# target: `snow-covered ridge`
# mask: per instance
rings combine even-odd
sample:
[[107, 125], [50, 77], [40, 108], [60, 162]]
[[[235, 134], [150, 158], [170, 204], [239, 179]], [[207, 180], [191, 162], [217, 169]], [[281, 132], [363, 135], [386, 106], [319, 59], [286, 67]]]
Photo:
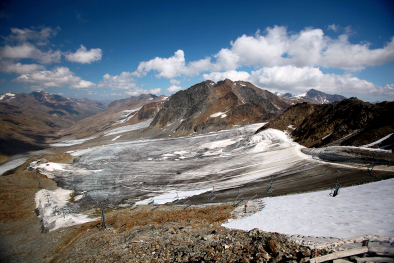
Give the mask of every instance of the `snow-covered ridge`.
[[303, 93], [299, 95], [294, 96], [294, 98], [302, 98], [307, 96], [307, 92]]
[[6, 96], [13, 97], [11, 98], [15, 97], [15, 94], [14, 94], [10, 92], [3, 95], [0, 95], [0, 100], [3, 100]]

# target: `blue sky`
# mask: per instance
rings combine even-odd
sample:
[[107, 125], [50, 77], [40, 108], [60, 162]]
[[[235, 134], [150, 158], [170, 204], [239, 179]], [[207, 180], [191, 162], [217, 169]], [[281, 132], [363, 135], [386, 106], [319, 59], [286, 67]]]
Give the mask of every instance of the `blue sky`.
[[187, 1], [15, 1], [2, 1], [0, 5], [0, 93], [13, 92], [17, 93], [38, 90], [61, 94], [67, 97], [113, 100], [148, 93], [169, 95], [207, 79], [215, 81], [226, 79], [250, 81], [257, 86], [275, 92], [290, 92], [296, 95], [313, 88], [327, 93], [354, 96], [366, 101], [394, 100], [394, 5], [392, 1]]

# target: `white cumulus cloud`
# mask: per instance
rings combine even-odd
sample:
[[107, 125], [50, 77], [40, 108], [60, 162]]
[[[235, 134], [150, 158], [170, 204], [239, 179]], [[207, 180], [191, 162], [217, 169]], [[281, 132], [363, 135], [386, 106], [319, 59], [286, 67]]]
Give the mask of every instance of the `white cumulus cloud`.
[[328, 29], [333, 31], [337, 32], [339, 28], [340, 27], [334, 24], [336, 23], [331, 24], [333, 25], [328, 25]]
[[166, 89], [168, 92], [173, 93], [183, 89], [182, 87], [174, 85], [172, 85], [167, 89]]
[[96, 85], [96, 84], [90, 81], [82, 80], [81, 79], [78, 83], [70, 85], [69, 87], [72, 89], [91, 89], [95, 87]]
[[143, 94], [145, 94], [148, 92], [145, 90], [141, 89], [137, 87], [137, 88], [124, 92], [125, 95], [136, 96]]
[[217, 82], [225, 79], [229, 79], [233, 81], [249, 81], [249, 79], [251, 76], [248, 72], [231, 70], [230, 71], [222, 72], [212, 72], [209, 74], [203, 74], [203, 78], [206, 80], [211, 80], [215, 82]]
[[303, 92], [313, 88], [325, 92], [332, 94], [337, 93], [353, 93], [381, 95], [386, 94], [390, 96], [394, 96], [394, 90], [392, 85], [378, 86], [368, 81], [360, 79], [348, 73], [342, 75], [332, 74], [324, 74], [319, 68], [309, 67], [300, 68], [293, 66], [284, 66], [282, 67], [277, 67], [263, 68], [252, 72], [251, 76], [249, 80], [256, 85], [273, 91], [297, 93], [298, 92]]
[[171, 79], [170, 82], [171, 84], [176, 85], [180, 85], [181, 81], [175, 79]]
[[158, 71], [157, 77], [164, 77], [170, 79], [178, 76], [184, 72], [185, 66], [185, 61], [184, 54], [183, 50], [179, 50], [175, 52], [174, 56], [167, 58], [161, 58], [157, 57], [151, 60], [145, 62], [141, 62], [138, 67], [135, 73], [138, 76], [145, 76], [147, 72], [152, 71]]
[[31, 44], [26, 42], [20, 45], [14, 46], [5, 45], [0, 51], [0, 59], [15, 59], [15, 60], [28, 58], [36, 60], [43, 64], [49, 64], [55, 62], [60, 62], [61, 56], [61, 51], [54, 51], [50, 49], [46, 52], [41, 51]]
[[96, 86], [99, 88], [109, 88], [112, 90], [124, 90], [133, 89], [137, 87], [136, 80], [132, 78], [133, 74], [129, 72], [123, 72], [119, 75], [117, 75], [113, 76], [108, 74], [103, 75], [103, 80], [99, 82], [100, 83]]
[[157, 89], [150, 89], [148, 92], [148, 93], [153, 94], [158, 94], [162, 91], [161, 90], [160, 88], [155, 88]]
[[66, 85], [70, 85], [70, 87], [77, 88], [82, 88], [83, 86], [87, 87], [92, 82], [83, 80], [78, 76], [77, 76], [66, 67], [58, 67], [53, 70], [48, 70], [38, 71], [31, 73], [23, 74], [13, 81], [25, 83], [38, 84], [35, 88], [39, 87], [43, 89], [51, 87], [62, 87]]
[[28, 64], [14, 63], [11, 61], [0, 61], [0, 71], [7, 73], [12, 73], [25, 74], [30, 73], [41, 70], [43, 70], [46, 68], [42, 65], [36, 64]]
[[60, 29], [59, 27], [54, 29], [49, 27], [45, 27], [37, 28], [32, 27], [32, 29], [26, 28], [22, 29], [16, 28], [11, 28], [11, 34], [8, 36], [4, 38], [6, 42], [11, 43], [17, 43], [17, 42], [21, 43], [31, 41], [29, 42], [34, 42], [38, 45], [45, 45], [49, 43], [48, 39], [51, 37], [55, 36]]
[[87, 50], [85, 46], [81, 45], [79, 49], [74, 53], [69, 52], [65, 54], [65, 58], [69, 61], [73, 62], [77, 62], [83, 64], [87, 63], [89, 64], [93, 62], [101, 60], [102, 56], [102, 49], [98, 48]]

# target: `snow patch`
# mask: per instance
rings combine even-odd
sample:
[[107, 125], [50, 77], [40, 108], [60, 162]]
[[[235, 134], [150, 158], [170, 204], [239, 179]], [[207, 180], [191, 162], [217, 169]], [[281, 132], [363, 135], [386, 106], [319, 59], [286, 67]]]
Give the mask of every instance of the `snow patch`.
[[105, 136], [114, 135], [131, 131], [140, 129], [145, 128], [149, 126], [153, 119], [152, 119], [132, 125], [123, 126], [109, 131], [102, 134]]
[[376, 141], [366, 145], [360, 146], [361, 147], [368, 147], [366, 148], [373, 146], [382, 142], [387, 139], [391, 136], [392, 136], [393, 133], [390, 134]]
[[324, 140], [333, 134], [331, 133], [322, 138], [322, 140]]
[[329, 196], [330, 190], [302, 194], [267, 198], [262, 199], [266, 206], [260, 212], [245, 218], [232, 221], [222, 225], [231, 229], [240, 229], [248, 231], [254, 228], [258, 228], [264, 231], [275, 232], [292, 235], [296, 234], [303, 235], [329, 236], [341, 238], [345, 238], [371, 234], [387, 236], [394, 236], [394, 198], [392, 193], [394, 192], [394, 178], [382, 181], [344, 188], [341, 189], [339, 195], [334, 198]]
[[192, 196], [201, 194], [211, 190], [212, 189], [204, 189], [200, 190], [184, 191], [179, 192], [173, 191], [160, 195], [156, 196], [152, 198], [143, 200], [136, 203], [138, 205], [146, 205], [152, 201], [153, 200], [155, 205], [156, 204], [164, 204], [170, 202], [171, 202], [177, 198], [182, 199]]
[[85, 142], [99, 137], [101, 135], [99, 135], [91, 137], [82, 139], [68, 140], [62, 141], [58, 143], [54, 143], [50, 144], [50, 146], [55, 147], [64, 147], [76, 145], [81, 144]]
[[5, 96], [13, 97], [11, 99], [15, 97], [15, 94], [11, 93], [7, 93], [3, 95], [0, 95], [0, 100], [2, 100], [6, 97]]
[[131, 119], [136, 113], [137, 112], [142, 108], [140, 107], [141, 108], [130, 110], [125, 110], [120, 113], [122, 117], [123, 117], [125, 118], [117, 121], [115, 122], [120, 124], [123, 123], [124, 123]]
[[112, 141], [114, 141], [121, 137], [121, 135], [120, 135], [116, 137], [111, 140]]
[[42, 221], [45, 228], [51, 231], [61, 228], [84, 223], [96, 220], [96, 219], [89, 218], [85, 215], [79, 214], [69, 214], [66, 208], [70, 195], [74, 191], [70, 190], [65, 190], [61, 188], [57, 188], [57, 190], [51, 191], [44, 189], [41, 190], [36, 193], [35, 196], [36, 207], [39, 212], [38, 216]]
[[209, 116], [212, 118], [215, 118], [221, 116], [221, 118], [224, 118], [228, 116], [224, 113], [226, 112], [218, 112], [216, 113], [215, 113]]

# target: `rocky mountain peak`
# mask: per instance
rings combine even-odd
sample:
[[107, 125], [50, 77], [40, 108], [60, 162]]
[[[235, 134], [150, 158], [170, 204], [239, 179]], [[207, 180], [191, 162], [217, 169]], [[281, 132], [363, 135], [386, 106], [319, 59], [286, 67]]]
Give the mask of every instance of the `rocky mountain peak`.
[[152, 122], [146, 132], [159, 134], [164, 133], [173, 136], [180, 136], [192, 133], [202, 133], [230, 127], [234, 125], [265, 121], [280, 114], [281, 111], [290, 105], [273, 94], [267, 91], [261, 89], [248, 82], [238, 81], [234, 82], [228, 79], [215, 83], [211, 81], [205, 81], [192, 86], [188, 89], [177, 92], [167, 101]]

